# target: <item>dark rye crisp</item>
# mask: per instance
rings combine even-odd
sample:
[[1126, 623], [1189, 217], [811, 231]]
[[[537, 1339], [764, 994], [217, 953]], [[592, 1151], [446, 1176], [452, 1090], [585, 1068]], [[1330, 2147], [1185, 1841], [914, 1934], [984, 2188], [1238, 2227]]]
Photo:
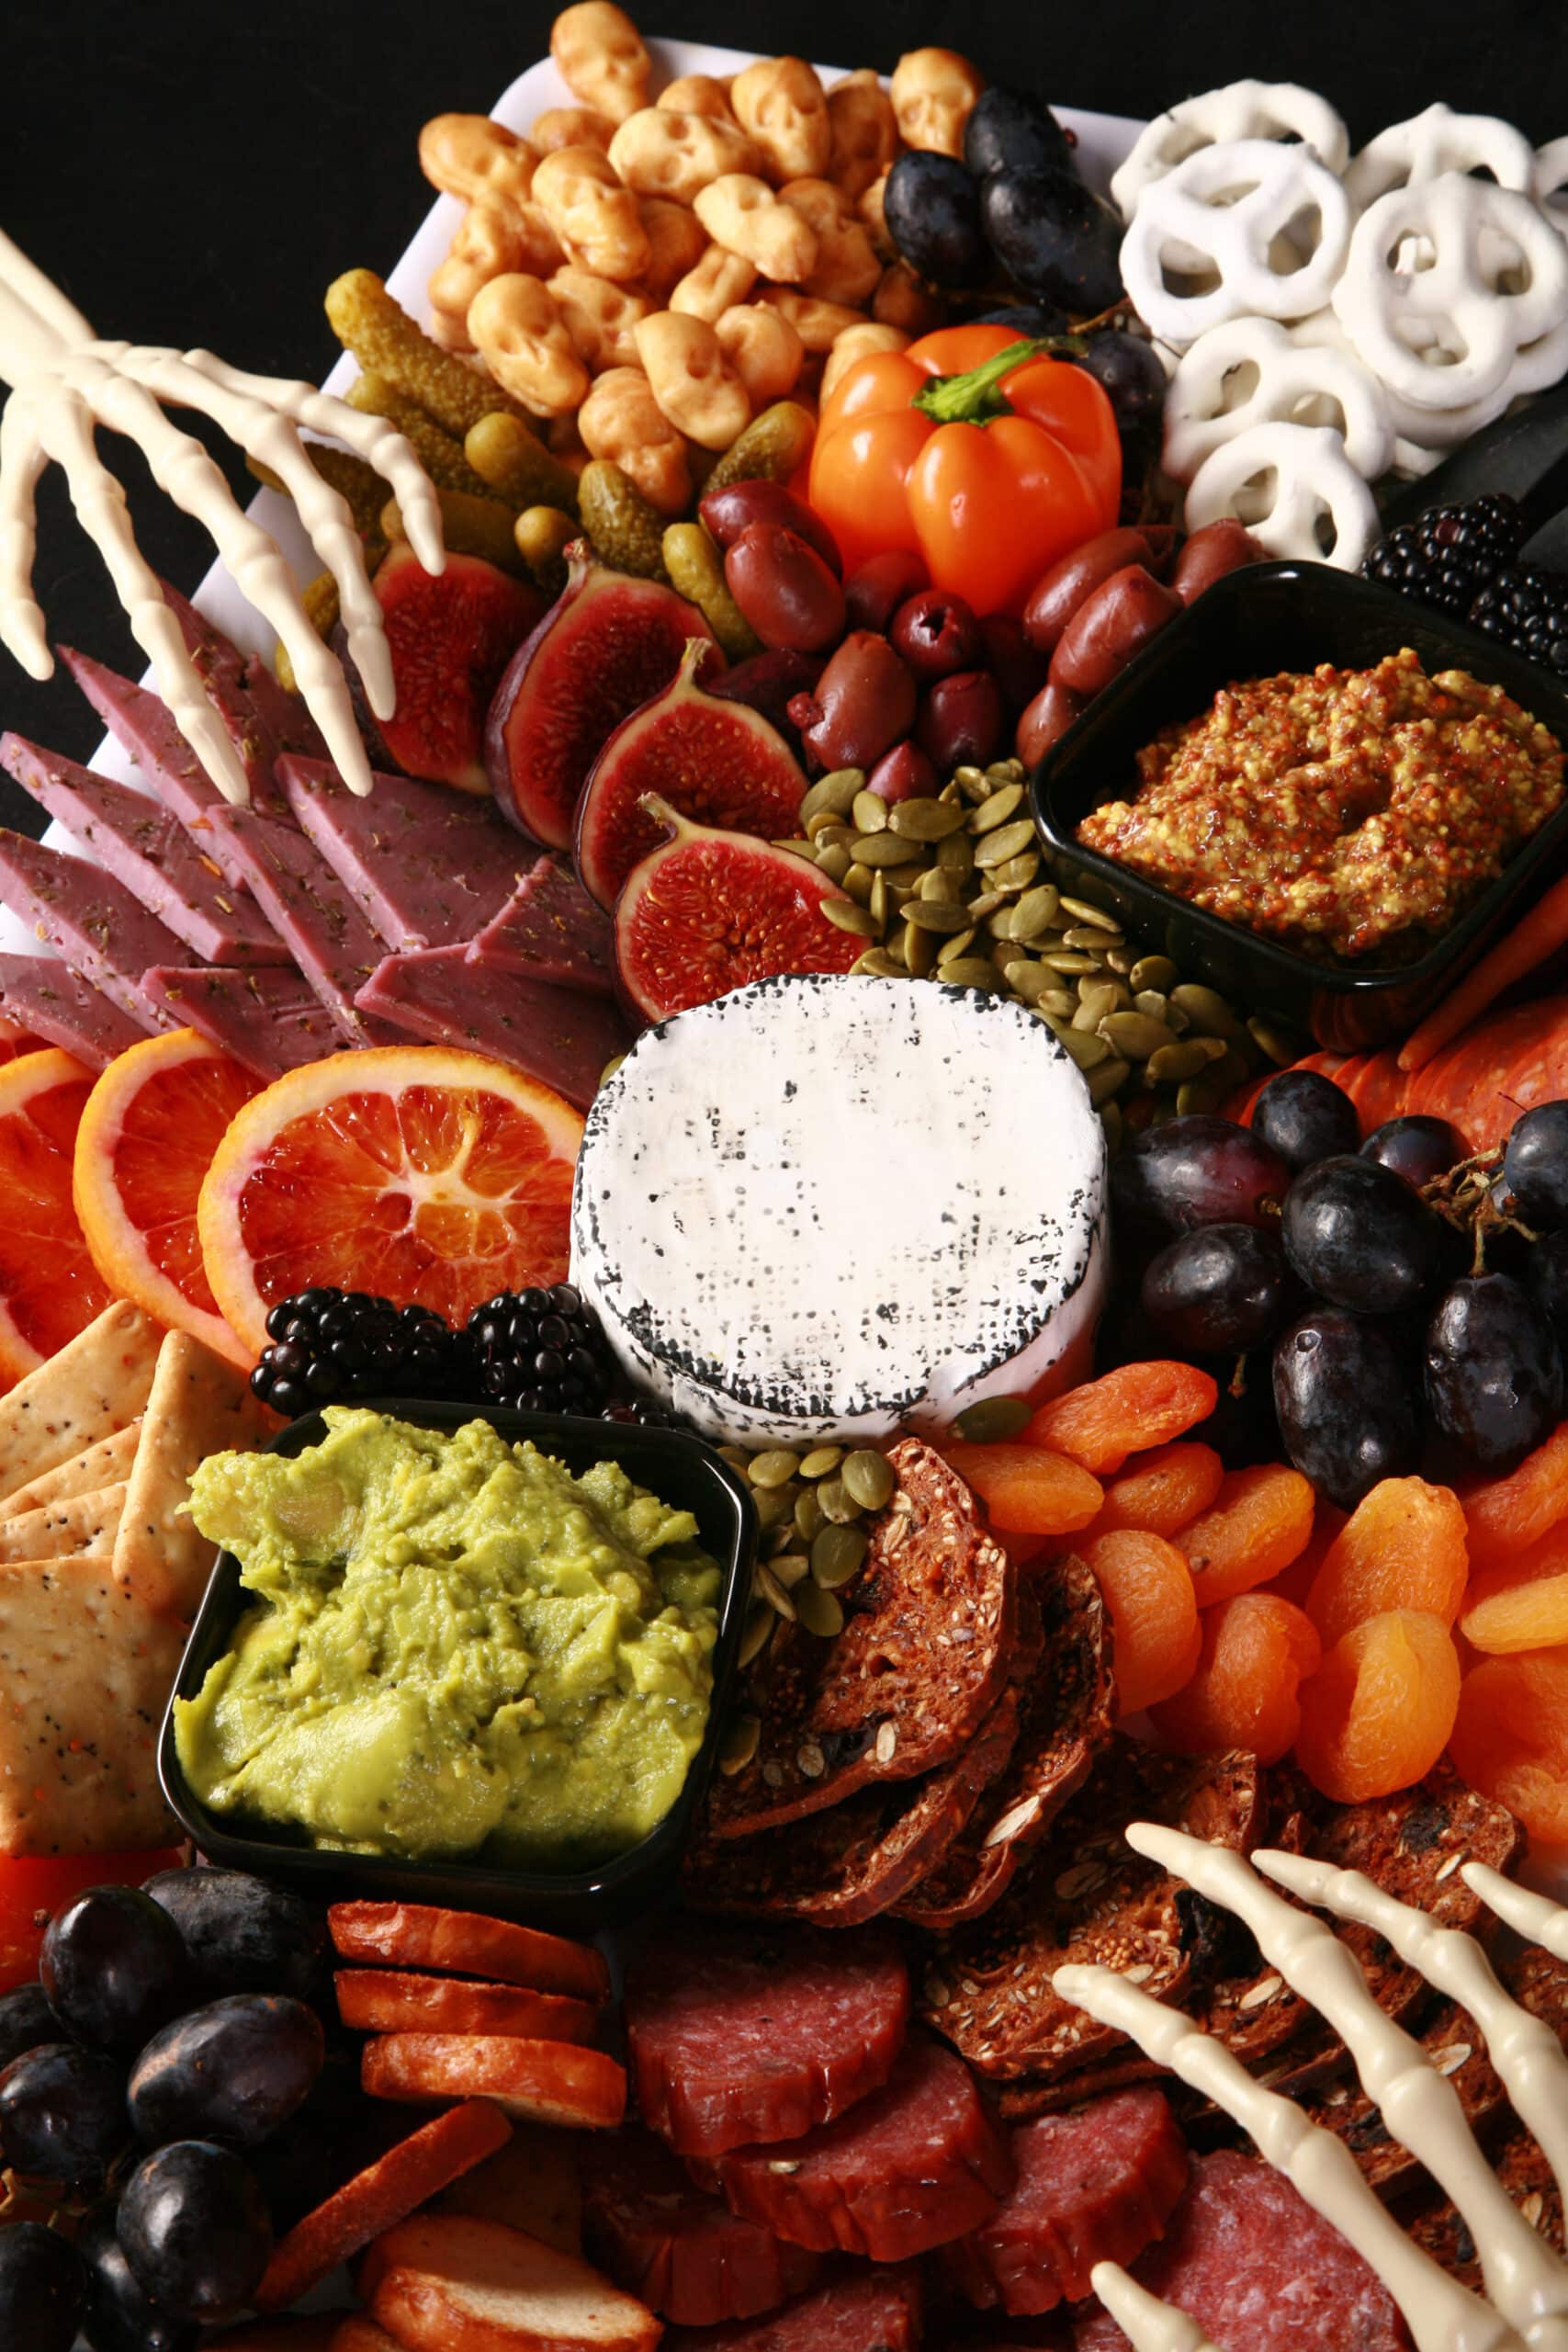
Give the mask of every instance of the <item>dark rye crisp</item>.
[[1054, 1972], [1068, 1962], [1100, 1963], [1125, 1973], [1153, 1997], [1178, 2002], [1190, 1982], [1191, 1965], [1181, 1941], [1177, 1880], [1125, 1845], [1124, 1827], [1139, 1818], [1168, 1824], [1211, 1842], [1246, 1851], [1255, 1841], [1262, 1794], [1256, 1758], [1240, 1751], [1194, 1758], [1164, 1756], [1117, 1735], [1075, 1803], [1059, 1815], [1049, 1843], [993, 1910], [939, 1941], [916, 1988], [921, 2016], [982, 2074], [1001, 2080], [1078, 2071], [1123, 2045], [1125, 2037], [1062, 2000], [1053, 1989]]
[[756, 1755], [741, 1772], [716, 1783], [709, 1799], [707, 1831], [717, 1839], [745, 1837], [825, 1809], [874, 1782], [908, 1780], [949, 1763], [967, 1746], [1000, 1697], [1009, 1674], [1016, 1632], [1016, 1577], [1004, 1548], [983, 1532], [976, 1500], [962, 1479], [923, 1441], [908, 1437], [888, 1452], [899, 1485], [891, 1502], [873, 1523], [866, 1566], [840, 1597], [847, 1612], [843, 1632], [829, 1642], [785, 1623], [749, 1674], [744, 1699], [762, 1725]]
[[[1564, 2222], [1562, 2198], [1551, 2165], [1533, 2137], [1517, 2123], [1491, 2152], [1493, 2170], [1510, 2200], [1556, 2252], [1564, 2249]], [[1477, 2247], [1468, 2227], [1450, 2199], [1438, 2192], [1401, 2216], [1416, 2244], [1463, 2286], [1477, 2293], [1484, 2291]]]
[[1110, 1739], [1114, 1714], [1111, 1631], [1097, 1582], [1084, 1562], [1068, 1555], [1032, 1571], [1028, 1589], [1037, 1601], [1043, 1623], [1044, 1651], [1042, 1669], [1028, 1684], [1018, 1739], [1010, 1762], [939, 1864], [898, 1906], [901, 1917], [937, 1932], [980, 1916], [999, 1900], [1021, 1863], [1088, 1777], [1096, 1756]]

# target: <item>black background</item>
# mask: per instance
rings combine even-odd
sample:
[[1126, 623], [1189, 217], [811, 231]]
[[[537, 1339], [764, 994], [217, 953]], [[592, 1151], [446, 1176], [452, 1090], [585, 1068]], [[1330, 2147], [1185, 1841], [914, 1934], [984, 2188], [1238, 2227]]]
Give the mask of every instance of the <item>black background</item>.
[[[435, 110], [482, 110], [547, 47], [549, 7], [495, 0], [254, 0], [248, 8], [218, 0], [0, 0], [0, 221], [107, 334], [212, 348], [240, 366], [320, 378], [335, 353], [319, 306], [330, 277], [356, 263], [389, 269], [431, 201], [414, 161], [418, 127]], [[817, 0], [767, 0], [767, 6], [683, 0], [678, 20], [646, 20], [644, 29], [888, 69], [901, 50], [930, 40], [965, 49], [993, 78], [1032, 81], [1052, 101], [1146, 117], [1184, 95], [1244, 74], [1302, 81], [1325, 91], [1348, 117], [1355, 143], [1435, 99], [1517, 120], [1537, 143], [1568, 132], [1568, 5], [1557, 0], [907, 0], [860, 9]], [[138, 675], [143, 666], [102, 570], [51, 479], [42, 490], [37, 583], [52, 634]], [[64, 676], [35, 686], [0, 652], [0, 721], [80, 759], [101, 731]], [[197, 527], [176, 514], [128, 460], [123, 468], [142, 546], [158, 568], [187, 588], [206, 571], [210, 549]], [[0, 779], [0, 819], [39, 830], [39, 812]], [[217, 441], [239, 486], [243, 470]]]

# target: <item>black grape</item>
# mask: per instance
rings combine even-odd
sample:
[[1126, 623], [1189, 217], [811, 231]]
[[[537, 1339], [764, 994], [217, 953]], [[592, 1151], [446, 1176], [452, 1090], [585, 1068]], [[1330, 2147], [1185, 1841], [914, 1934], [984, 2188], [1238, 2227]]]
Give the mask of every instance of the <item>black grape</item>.
[[200, 2334], [196, 2324], [160, 2309], [141, 2290], [118, 2242], [116, 2207], [105, 2202], [88, 2215], [78, 2232], [77, 2244], [87, 2268], [87, 2306], [82, 2332], [94, 2352], [192, 2352]]
[[1295, 1179], [1285, 1201], [1282, 1231], [1286, 1256], [1309, 1288], [1335, 1305], [1362, 1315], [1397, 1313], [1429, 1295], [1442, 1276], [1449, 1248], [1449, 1229], [1438, 1216], [1393, 1170], [1358, 1155], [1322, 1159]]
[[1568, 1102], [1559, 1101], [1540, 1105], [1525, 1113], [1514, 1125], [1505, 1148], [1504, 1174], [1524, 1223], [1541, 1232], [1568, 1226]]
[[303, 1900], [290, 1890], [243, 1871], [195, 1867], [164, 1871], [147, 1881], [142, 1890], [172, 1918], [188, 1952], [198, 1993], [259, 1992], [308, 1997], [317, 1980], [325, 1946], [324, 1926]]
[[144, 2047], [131, 2072], [129, 2087], [130, 2115], [137, 2137], [148, 2147], [174, 2139], [213, 2136], [246, 2149], [265, 2139], [299, 2109], [316, 2083], [324, 2057], [324, 2032], [315, 2011], [290, 1998], [245, 1994], [227, 1996], [165, 2027]]
[[1251, 1128], [1297, 1173], [1322, 1159], [1356, 1151], [1359, 1138], [1359, 1125], [1355, 1107], [1344, 1091], [1321, 1073], [1305, 1070], [1285, 1070], [1269, 1080], [1259, 1092], [1252, 1113]]
[[1427, 1407], [1438, 1432], [1462, 1448], [1473, 1465], [1493, 1475], [1507, 1472], [1546, 1438], [1562, 1415], [1563, 1361], [1552, 1326], [1525, 1286], [1505, 1273], [1466, 1277], [1450, 1287], [1435, 1310], [1427, 1332], [1425, 1372]]
[[130, 1886], [109, 1885], [84, 1890], [55, 1913], [44, 1935], [39, 1974], [52, 2011], [73, 2036], [94, 2048], [133, 2050], [183, 2007], [190, 1985], [184, 1941], [165, 1911], [142, 1891]]
[[1290, 1172], [1277, 1154], [1249, 1130], [1218, 1116], [1190, 1114], [1143, 1130], [1119, 1151], [1111, 1170], [1113, 1208], [1134, 1234], [1147, 1240], [1164, 1240], [1200, 1227], [1239, 1222], [1264, 1227], [1277, 1225], [1277, 1213], [1290, 1187]]
[[71, 2352], [85, 2300], [87, 2280], [83, 2258], [70, 2241], [39, 2222], [23, 2222], [0, 2226], [0, 2344], [20, 2352]]
[[1177, 1238], [1157, 1253], [1145, 1270], [1140, 1293], [1143, 1310], [1165, 1343], [1191, 1355], [1247, 1351], [1271, 1338], [1283, 1317], [1292, 1284], [1278, 1239], [1248, 1224], [1225, 1224], [1202, 1227]]
[[1360, 1147], [1362, 1156], [1390, 1169], [1417, 1189], [1446, 1174], [1466, 1156], [1464, 1143], [1448, 1122], [1427, 1114], [1410, 1114], [1387, 1121], [1373, 1131]]
[[0, 1996], [0, 2068], [28, 2050], [46, 2042], [58, 2041], [61, 2037], [60, 2023], [50, 2007], [40, 1984], [35, 1983], [19, 1986]]
[[130, 2138], [121, 2065], [106, 2055], [58, 2041], [30, 2049], [0, 2072], [0, 2155], [21, 2176], [74, 2188], [96, 2187]]
[[1328, 1500], [1349, 1511], [1383, 1477], [1411, 1475], [1420, 1466], [1421, 1435], [1416, 1400], [1400, 1355], [1382, 1327], [1330, 1306], [1315, 1306], [1288, 1327], [1274, 1345], [1272, 1386], [1279, 1426], [1290, 1460]]
[[231, 2316], [250, 2301], [270, 2257], [274, 2232], [256, 2178], [236, 2153], [207, 2139], [175, 2141], [143, 2160], [125, 2184], [116, 2230], [128, 2264], [142, 2291], [175, 2317], [210, 2322]]

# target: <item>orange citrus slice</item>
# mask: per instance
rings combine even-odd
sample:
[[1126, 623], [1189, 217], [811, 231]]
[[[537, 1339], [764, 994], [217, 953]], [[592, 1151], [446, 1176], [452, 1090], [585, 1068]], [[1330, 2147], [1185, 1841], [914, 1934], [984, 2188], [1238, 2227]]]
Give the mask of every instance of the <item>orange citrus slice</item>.
[[29, 1054], [45, 1049], [45, 1041], [32, 1035], [17, 1023], [0, 1015], [0, 1066]]
[[220, 1312], [253, 1355], [266, 1344], [265, 1316], [274, 1303], [316, 1284], [359, 1290], [431, 1306], [457, 1324], [496, 1292], [566, 1278], [572, 1174], [584, 1123], [556, 1093], [503, 1066], [466, 1051], [415, 1045], [345, 1052], [287, 1073], [242, 1108], [215, 1156], [201, 1190], [197, 1222], [207, 1274]]
[[72, 1168], [78, 1124], [94, 1083], [93, 1073], [62, 1049], [45, 1048], [0, 1066], [0, 1390], [10, 1385], [61, 1349], [108, 1305], [114, 1295], [94, 1263], [72, 1204]]
[[75, 1140], [73, 1191], [75, 1211], [95, 1265], [118, 1295], [131, 1300], [165, 1327], [182, 1329], [243, 1367], [253, 1362], [220, 1314], [205, 1271], [197, 1227], [197, 1205], [203, 1179], [237, 1112], [259, 1091], [261, 1080], [187, 1027], [149, 1038], [122, 1052], [99, 1078], [87, 1101]]

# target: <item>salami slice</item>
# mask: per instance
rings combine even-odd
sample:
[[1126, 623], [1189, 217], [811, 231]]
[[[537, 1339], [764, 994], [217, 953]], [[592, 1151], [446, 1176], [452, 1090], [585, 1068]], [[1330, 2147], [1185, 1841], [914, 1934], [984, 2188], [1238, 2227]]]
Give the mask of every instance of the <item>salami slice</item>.
[[694, 2333], [680, 2329], [665, 2335], [660, 2352], [915, 2352], [920, 2341], [921, 2296], [918, 2276], [913, 2270], [875, 2270], [844, 2276], [765, 2319]]
[[[1190, 2188], [1172, 2217], [1167, 2235], [1135, 2265], [1134, 2274], [1149, 2290], [1190, 2314], [1225, 2352], [1404, 2352], [1409, 2340], [1394, 2302], [1366, 2262], [1303, 2198], [1289, 2180], [1256, 2157], [1223, 2150], [1195, 2162]], [[1109, 2313], [1100, 2311], [1078, 2323], [1075, 2352], [1127, 2352], [1128, 2339]]]
[[146, 1035], [145, 1027], [55, 956], [0, 956], [0, 1012], [27, 1033], [68, 1051], [91, 1069], [103, 1070], [117, 1055]]
[[462, 944], [389, 956], [379, 963], [355, 999], [360, 1012], [426, 1041], [481, 1053], [547, 1085], [583, 1110], [592, 1102], [605, 1062], [627, 1049], [633, 1033], [616, 1007], [579, 991], [498, 975], [468, 962]]
[[544, 854], [524, 874], [503, 907], [470, 941], [468, 960], [497, 972], [576, 988], [591, 994], [614, 994], [613, 924], [561, 859]]
[[341, 1041], [317, 993], [293, 966], [248, 968], [153, 967], [142, 973], [141, 985], [151, 1000], [172, 1016], [172, 1024], [191, 1026], [209, 1042], [267, 1080], [339, 1050]]
[[1407, 1074], [1400, 1069], [1395, 1051], [1385, 1048], [1365, 1058], [1351, 1080], [1342, 1074], [1338, 1080], [1357, 1107], [1364, 1136], [1389, 1120], [1404, 1114], [1408, 1083]]
[[823, 2253], [837, 2249], [886, 2262], [908, 2260], [977, 2228], [993, 2215], [1016, 2177], [1006, 2139], [986, 2110], [967, 2066], [942, 2045], [920, 2039], [907, 2043], [886, 2085], [846, 2114], [791, 2143], [784, 2159], [774, 2145], [731, 2150], [717, 2161], [716, 2171], [728, 2206], [784, 2238]]
[[699, 2189], [669, 2150], [650, 2133], [625, 2131], [595, 2148], [584, 2184], [584, 2221], [589, 2251], [614, 2279], [664, 2317], [686, 2326], [704, 2327], [771, 2311], [816, 2285], [820, 2258], [806, 2248], [786, 2244]]
[[1162, 2093], [1146, 2087], [1099, 2099], [1072, 2115], [1046, 2117], [1014, 2130], [1010, 2140], [1018, 2179], [989, 2222], [944, 2252], [945, 2264], [961, 2290], [979, 2309], [999, 2306], [1010, 2314], [1029, 2316], [1089, 2295], [1092, 2267], [1103, 2259], [1129, 2265], [1159, 2237], [1188, 2186], [1187, 2147]]
[[911, 1996], [904, 1962], [891, 1939], [874, 1929], [846, 1941], [807, 1929], [728, 1928], [676, 1920], [649, 1939], [628, 1973], [625, 2009], [629, 2066], [642, 2116], [679, 2154], [707, 2158], [741, 2145], [794, 2139], [850, 2109], [886, 2081], [905, 2037]]
[[402, 776], [377, 772], [369, 798], [352, 794], [331, 763], [287, 755], [277, 763], [276, 779], [299, 826], [378, 936], [393, 952], [468, 942], [506, 901], [529, 852], [489, 800]]
[[962, 1478], [923, 1441], [908, 1437], [888, 1453], [899, 1483], [892, 1500], [873, 1524], [868, 1559], [853, 1589], [853, 1610], [838, 1638], [827, 1643], [791, 1624], [781, 1627], [751, 1674], [747, 1694], [762, 1724], [756, 1756], [742, 1771], [716, 1782], [709, 1801], [708, 1827], [716, 1838], [746, 1836], [831, 1806], [868, 1783], [911, 1779], [950, 1762], [964, 1748], [999, 1698], [1010, 1669], [1016, 1623], [1016, 1576], [1005, 1549], [984, 1531], [976, 1500]]
[[1462, 1134], [1472, 1151], [1485, 1150], [1503, 1140], [1519, 1114], [1535, 1103], [1561, 1097], [1568, 1088], [1568, 999], [1562, 995], [1532, 1001], [1477, 1023], [1408, 1080], [1405, 1109], [1448, 1119]]

